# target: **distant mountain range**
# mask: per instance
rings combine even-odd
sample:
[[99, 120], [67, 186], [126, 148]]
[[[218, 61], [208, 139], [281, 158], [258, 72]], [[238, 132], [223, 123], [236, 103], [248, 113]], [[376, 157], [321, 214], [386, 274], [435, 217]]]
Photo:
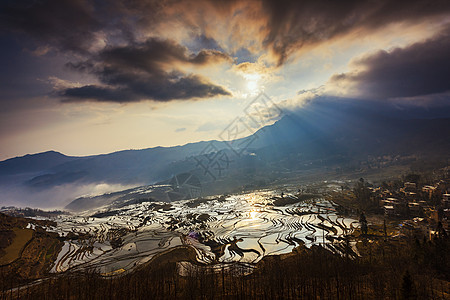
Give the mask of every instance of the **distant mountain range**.
[[[25, 185], [36, 188], [46, 188], [67, 183], [79, 182], [102, 182], [128, 184], [149, 183], [166, 179], [169, 165], [174, 162], [181, 161], [192, 155], [199, 154], [207, 144], [207, 142], [200, 142], [174, 147], [160, 147], [138, 150], [127, 150], [106, 154], [83, 157], [72, 157], [53, 151], [24, 156], [10, 159], [0, 162], [0, 178], [2, 182], [11, 182], [7, 179], [20, 177]], [[220, 142], [214, 142], [218, 149], [222, 149], [226, 146]]]
[[160, 147], [138, 150], [127, 150], [107, 154], [84, 157], [72, 157], [53, 151], [13, 158], [0, 162], [0, 188], [13, 185], [37, 192], [69, 184], [81, 184], [103, 183], [133, 186], [166, 182], [179, 173], [192, 172], [203, 181], [218, 181], [217, 186], [224, 180], [228, 180], [228, 188], [238, 184], [244, 184], [247, 178], [254, 178], [256, 173], [260, 179], [279, 170], [290, 171], [298, 171], [315, 164], [330, 166], [342, 166], [356, 160], [365, 160], [368, 156], [387, 155], [419, 155], [425, 157], [436, 157], [446, 160], [450, 152], [450, 118], [428, 119], [403, 119], [385, 115], [361, 106], [343, 105], [339, 104], [322, 106], [318, 105], [311, 105], [296, 113], [287, 114], [274, 124], [262, 128], [249, 137], [232, 142], [232, 149], [229, 143], [220, 141], [200, 142], [174, 147]]

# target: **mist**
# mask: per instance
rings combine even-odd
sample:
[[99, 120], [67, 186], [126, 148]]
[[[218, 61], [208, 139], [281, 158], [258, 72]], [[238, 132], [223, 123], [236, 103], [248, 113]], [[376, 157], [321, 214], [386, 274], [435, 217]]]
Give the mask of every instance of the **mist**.
[[0, 186], [0, 206], [32, 207], [49, 210], [60, 209], [64, 209], [65, 206], [75, 199], [82, 196], [94, 196], [126, 189], [138, 186], [136, 185], [125, 185], [119, 184], [97, 183], [84, 184], [76, 183], [71, 183], [57, 186], [43, 190], [38, 190], [21, 186]]

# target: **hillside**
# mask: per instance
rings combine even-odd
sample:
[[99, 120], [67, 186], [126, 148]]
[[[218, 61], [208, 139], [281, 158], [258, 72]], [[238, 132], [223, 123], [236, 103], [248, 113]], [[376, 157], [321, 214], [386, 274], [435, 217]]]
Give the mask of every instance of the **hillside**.
[[[436, 161], [447, 161], [450, 144], [450, 118], [432, 119], [412, 119], [389, 116], [372, 109], [353, 105], [322, 105], [320, 103], [311, 105], [295, 113], [289, 113], [272, 125], [261, 128], [251, 136], [228, 143], [218, 141], [193, 143], [182, 146], [153, 148], [138, 150], [128, 150], [86, 157], [69, 157], [53, 151], [6, 160], [0, 163], [0, 189], [16, 189], [28, 194], [39, 193], [58, 188], [85, 186], [91, 184], [120, 184], [128, 187], [152, 184], [168, 180], [177, 174], [189, 172], [199, 178], [207, 194], [223, 193], [247, 185], [263, 184], [275, 180], [282, 171], [289, 178], [289, 173], [310, 172], [324, 174], [325, 169], [332, 172], [345, 172], [367, 168], [375, 160], [378, 165], [387, 166], [400, 163], [406, 165], [417, 160]], [[86, 191], [74, 190], [72, 199], [84, 195]], [[214, 154], [205, 157], [208, 152], [213, 153], [221, 149], [220, 159]], [[26, 199], [27, 195], [20, 194], [22, 202], [33, 202]], [[388, 161], [380, 161], [379, 157], [389, 157]], [[32, 205], [39, 206], [41, 200], [36, 200]], [[8, 197], [8, 202], [14, 201], [14, 195]]]

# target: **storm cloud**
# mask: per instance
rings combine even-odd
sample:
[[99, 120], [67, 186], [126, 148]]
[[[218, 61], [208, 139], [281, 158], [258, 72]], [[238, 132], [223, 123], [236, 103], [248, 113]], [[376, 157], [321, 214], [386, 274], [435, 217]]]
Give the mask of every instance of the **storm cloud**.
[[10, 31], [28, 35], [34, 39], [36, 46], [52, 45], [64, 51], [68, 50], [85, 53], [97, 39], [97, 34], [104, 28], [104, 24], [94, 15], [95, 6], [88, 1], [82, 0], [47, 0], [45, 1], [4, 1], [0, 6], [0, 31], [6, 32]]
[[84, 62], [66, 64], [69, 68], [93, 74], [102, 82], [103, 86], [93, 85], [68, 88], [59, 92], [65, 101], [81, 101], [90, 100], [97, 101], [128, 102], [139, 101], [145, 99], [149, 99], [157, 101], [166, 101], [178, 99], [207, 98], [222, 95], [232, 95], [225, 88], [214, 84], [202, 77], [194, 74], [186, 74], [174, 68], [174, 66], [180, 64], [200, 66], [232, 61], [230, 57], [223, 53], [215, 50], [203, 50], [195, 54], [189, 54], [187, 48], [169, 40], [150, 39], [144, 43], [105, 49], [93, 58]]
[[[306, 0], [302, 1], [275, 1], [271, 0], [237, 1], [182, 0], [166, 1], [149, 0], [143, 1], [112, 0], [108, 1], [68, 0], [7, 0], [0, 3], [0, 33], [14, 35], [22, 40], [24, 45], [39, 56], [54, 51], [70, 60], [70, 70], [89, 73], [99, 80], [80, 86], [70, 86], [55, 93], [65, 101], [97, 101], [128, 102], [144, 100], [165, 101], [179, 99], [207, 98], [231, 94], [227, 88], [201, 76], [197, 68], [226, 62], [232, 64], [261, 62], [272, 70], [283, 66], [291, 58], [297, 58], [318, 46], [325, 45], [340, 38], [364, 36], [393, 24], [413, 25], [432, 19], [435, 25], [444, 24], [450, 12], [450, 2], [446, 0], [429, 1], [425, 0], [329, 1]], [[358, 80], [347, 73], [344, 79], [333, 78], [333, 80]], [[388, 96], [396, 95], [394, 86], [385, 91]], [[382, 55], [392, 57], [395, 53], [379, 53], [377, 61], [382, 60]], [[410, 94], [419, 94], [420, 84], [416, 91], [410, 90]], [[184, 65], [190, 66], [189, 71], [183, 70]], [[371, 65], [369, 60], [360, 63]], [[405, 54], [399, 50], [398, 56]]]
[[264, 39], [264, 44], [272, 50], [277, 57], [279, 65], [283, 64], [291, 54], [302, 50], [354, 32], [367, 33], [391, 24], [405, 22], [415, 23], [432, 16], [449, 14], [450, 2], [443, 0], [432, 1], [422, 0], [401, 1], [391, 0], [367, 1], [317, 1], [313, 0], [307, 1], [277, 1], [263, 0], [263, 7], [267, 20], [267, 29]]
[[390, 51], [379, 51], [355, 60], [351, 65], [352, 71], [332, 76], [328, 84], [332, 91], [342, 91], [366, 98], [379, 99], [412, 97], [450, 92], [450, 61], [449, 57], [450, 49], [450, 28], [430, 39], [402, 48], [396, 48]]
[[[262, 91], [273, 97], [276, 104], [286, 98], [285, 108], [305, 105], [320, 96], [336, 100], [350, 98], [363, 104], [369, 99], [375, 104], [420, 103], [433, 97], [433, 101], [449, 106], [449, 35], [443, 29], [450, 24], [450, 1], [446, 0], [345, 0], [341, 1], [315, 0], [292, 1], [278, 0], [225, 1], [209, 0], [4, 0], [0, 2], [0, 117], [1, 139], [0, 156], [5, 157], [46, 150], [50, 147], [75, 155], [160, 145], [172, 145], [214, 138], [220, 131], [218, 117], [232, 120], [250, 98]], [[176, 128], [187, 128], [184, 134], [174, 132]], [[142, 123], [147, 128], [156, 128], [144, 133]], [[123, 133], [124, 138], [117, 139], [116, 132]], [[294, 94], [299, 90], [307, 90], [299, 95]]]
[[[283, 64], [292, 54], [353, 32], [369, 32], [391, 24], [406, 22], [413, 24], [431, 17], [444, 16], [450, 12], [450, 2], [445, 0], [427, 1], [423, 0], [400, 1], [396, 0], [360, 1], [319, 1], [315, 0], [295, 1], [281, 1], [265, 0], [244, 2], [240, 1], [177, 0], [173, 1], [133, 1], [113, 0], [109, 1], [63, 0], [23, 1], [7, 1], [0, 6], [1, 26], [4, 30], [18, 31], [34, 37], [37, 43], [48, 43], [64, 49], [83, 51], [97, 49], [103, 42], [107, 46], [119, 42], [132, 42], [155, 35], [160, 35], [170, 30], [176, 30], [201, 33], [203, 42], [215, 38], [234, 43], [233, 47], [217, 44], [217, 40], [212, 43], [203, 43], [203, 46], [227, 49], [248, 49], [263, 48], [270, 51], [275, 57], [279, 65]], [[175, 24], [170, 28], [169, 23]], [[224, 30], [228, 33], [225, 37]]]

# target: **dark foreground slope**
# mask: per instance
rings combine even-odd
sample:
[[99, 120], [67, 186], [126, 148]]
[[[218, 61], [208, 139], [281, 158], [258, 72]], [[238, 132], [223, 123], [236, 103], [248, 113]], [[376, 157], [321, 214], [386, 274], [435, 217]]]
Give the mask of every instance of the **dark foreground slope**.
[[448, 267], [448, 253], [449, 239], [427, 242], [411, 239], [402, 242], [392, 241], [368, 244], [366, 253], [361, 257], [353, 259], [333, 254], [318, 246], [307, 249], [300, 246], [288, 255], [267, 257], [257, 264], [255, 271], [248, 275], [241, 275], [224, 271], [213, 273], [201, 268], [196, 272], [181, 277], [177, 271], [177, 261], [192, 261], [195, 254], [187, 248], [177, 248], [159, 257], [137, 271], [121, 277], [105, 278], [94, 273], [69, 274], [50, 279], [41, 284], [21, 289], [20, 294], [12, 293], [24, 299], [148, 299], [150, 294], [152, 299], [448, 299], [450, 291]]
[[[0, 282], [4, 288], [19, 284], [23, 284], [31, 280], [41, 278], [47, 275], [50, 270], [62, 247], [63, 243], [56, 233], [47, 232], [43, 227], [50, 226], [56, 226], [56, 222], [45, 220], [37, 220], [28, 218], [14, 217], [0, 213]], [[29, 228], [30, 223], [34, 229]]]

